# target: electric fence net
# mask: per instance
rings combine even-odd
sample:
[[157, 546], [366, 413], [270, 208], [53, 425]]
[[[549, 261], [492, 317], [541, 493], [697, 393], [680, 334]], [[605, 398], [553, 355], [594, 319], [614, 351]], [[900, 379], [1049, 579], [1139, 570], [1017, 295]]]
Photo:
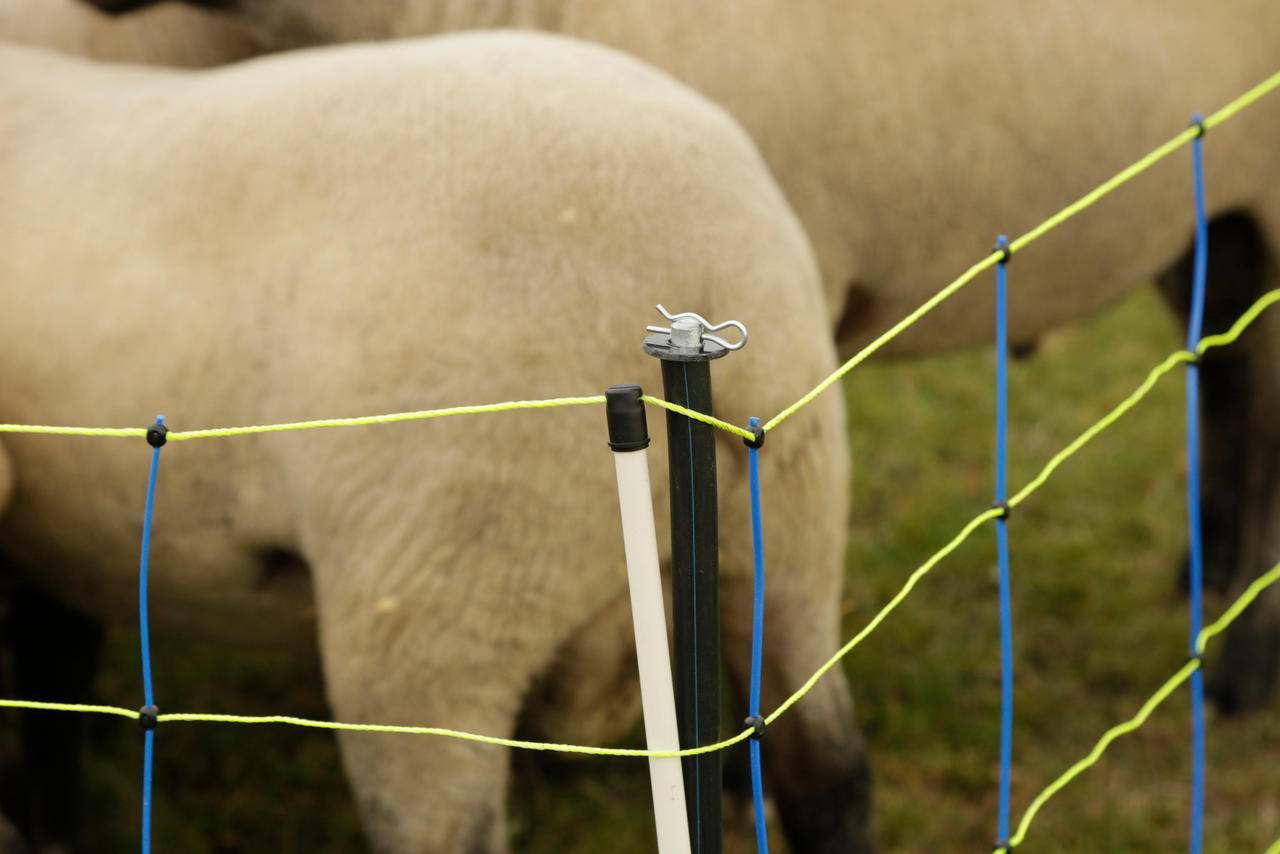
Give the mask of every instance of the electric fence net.
[[[759, 707], [763, 576], [757, 447], [749, 449], [756, 563], [750, 713], [760, 726], [771, 724], [805, 696], [818, 680], [878, 628], [928, 573], [986, 523], [996, 521], [999, 568], [1002, 700], [996, 854], [1006, 854], [1025, 841], [1033, 820], [1050, 798], [1096, 762], [1116, 739], [1141, 727], [1159, 704], [1189, 680], [1192, 692], [1192, 767], [1189, 851], [1198, 854], [1202, 850], [1204, 794], [1204, 717], [1202, 665], [1208, 642], [1227, 628], [1266, 588], [1280, 581], [1280, 563], [1253, 581], [1216, 621], [1202, 628], [1202, 569], [1198, 469], [1198, 382], [1200, 357], [1208, 351], [1235, 343], [1260, 314], [1280, 301], [1280, 289], [1261, 295], [1225, 333], [1201, 337], [1208, 248], [1202, 157], [1202, 135], [1280, 86], [1279, 72], [1204, 119], [1197, 115], [1190, 127], [1025, 234], [1011, 240], [999, 236], [994, 250], [761, 427], [754, 417], [749, 429], [646, 395], [643, 400], [751, 441], [778, 427], [891, 340], [988, 269], [996, 267], [997, 447], [994, 505], [975, 516], [947, 543], [915, 570], [876, 615], [776, 709], [761, 718]], [[1190, 623], [1187, 661], [1130, 718], [1102, 734], [1091, 751], [1040, 791], [1010, 834], [1010, 773], [1012, 758], [1012, 675], [1010, 579], [1007, 532], [1009, 511], [1027, 500], [1067, 460], [1136, 406], [1164, 376], [1185, 365], [1188, 471], [1188, 532], [1190, 547]], [[1008, 261], [1019, 251], [1190, 142], [1192, 152], [1196, 232], [1191, 310], [1186, 349], [1169, 354], [1129, 396], [1051, 458], [1034, 478], [1011, 496], [1007, 496], [1007, 366], [1006, 289]], [[717, 743], [680, 751], [655, 751], [527, 741], [427, 726], [395, 726], [315, 720], [283, 715], [252, 716], [159, 712], [153, 695], [147, 605], [151, 522], [161, 448], [168, 442], [298, 430], [363, 426], [461, 415], [604, 403], [604, 395], [521, 401], [294, 423], [184, 431], [169, 431], [161, 415], [150, 428], [94, 428], [1, 424], [0, 433], [147, 439], [152, 448], [139, 573], [139, 606], [145, 705], [139, 711], [115, 706], [0, 699], [0, 707], [112, 715], [141, 721], [144, 731], [142, 852], [149, 854], [151, 843], [151, 797], [154, 735], [158, 723], [197, 722], [289, 725], [336, 730], [445, 737], [521, 749], [610, 756], [675, 757], [716, 752], [750, 739], [758, 848], [767, 851], [756, 729], [749, 727]], [[1280, 854], [1279, 839], [1264, 854]]]

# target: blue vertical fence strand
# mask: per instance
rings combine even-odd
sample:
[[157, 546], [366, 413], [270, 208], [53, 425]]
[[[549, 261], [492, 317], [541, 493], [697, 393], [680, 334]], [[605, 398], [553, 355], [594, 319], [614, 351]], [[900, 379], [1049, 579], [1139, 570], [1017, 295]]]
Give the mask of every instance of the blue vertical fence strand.
[[[1010, 564], [1006, 517], [996, 519], [999, 568], [999, 590], [1001, 657], [1001, 723], [999, 796], [997, 842], [1003, 846], [1009, 837], [1012, 710], [1012, 650], [1011, 627]], [[1000, 234], [995, 248], [1006, 250], [996, 269], [996, 340], [997, 406], [995, 499], [998, 505], [1006, 500], [1007, 486], [1007, 261], [1008, 238]]]
[[[754, 588], [751, 672], [749, 703], [749, 716], [756, 717], [760, 716], [760, 703], [764, 598], [764, 569], [762, 523], [757, 448], [749, 448], [749, 463], [754, 557]], [[758, 853], [767, 854], [768, 844], [763, 805], [763, 792], [761, 767], [760, 740], [752, 737], [749, 741], [750, 759]], [[753, 428], [759, 426], [759, 418], [751, 417], [749, 423]]]
[[[160, 447], [153, 447], [146, 500], [142, 538], [139, 579], [139, 603], [140, 639], [145, 705], [154, 706], [154, 698], [151, 664], [147, 601], [150, 539]], [[144, 735], [144, 756], [141, 846], [143, 854], [151, 854], [151, 819], [152, 807], [154, 730], [148, 729]], [[164, 415], [158, 415], [156, 425], [163, 425]]]
[[[1189, 571], [1190, 604], [1189, 627], [1189, 653], [1197, 655], [1196, 643], [1201, 629], [1203, 572], [1200, 508], [1198, 417], [1198, 364], [1189, 362], [1186, 376], [1186, 423], [1187, 427]], [[1202, 334], [1208, 242], [1203, 173], [1202, 140], [1199, 136], [1192, 141], [1192, 157], [1196, 226], [1193, 266], [1192, 299], [1188, 324], [1187, 349], [1194, 351]], [[1191, 674], [1192, 710], [1192, 797], [1189, 836], [1189, 851], [1198, 854], [1202, 848], [1205, 762], [1204, 704], [1203, 672], [1199, 668]], [[1201, 116], [1197, 112], [1192, 122], [1201, 123]]]
[[142, 835], [141, 848], [143, 854], [150, 854], [151, 848], [151, 812], [153, 781], [154, 730], [147, 730], [144, 734], [144, 758]]

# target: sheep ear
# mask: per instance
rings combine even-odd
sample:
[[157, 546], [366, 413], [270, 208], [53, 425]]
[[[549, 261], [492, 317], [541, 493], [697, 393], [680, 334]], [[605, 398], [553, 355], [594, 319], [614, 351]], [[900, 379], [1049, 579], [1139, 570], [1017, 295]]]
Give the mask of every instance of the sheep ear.
[[111, 14], [123, 14], [152, 5], [158, 0], [82, 0], [103, 12]]

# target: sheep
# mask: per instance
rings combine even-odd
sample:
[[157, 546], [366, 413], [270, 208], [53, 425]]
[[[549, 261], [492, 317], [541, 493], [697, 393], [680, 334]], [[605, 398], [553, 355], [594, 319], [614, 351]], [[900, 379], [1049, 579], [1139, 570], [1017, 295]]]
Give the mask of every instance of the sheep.
[[[1145, 0], [1085, 4], [1064, 0], [1015, 7], [991, 0], [939, 7], [924, 0], [886, 5], [823, 0], [783, 5], [767, 0], [690, 4], [675, 0], [608, 7], [572, 2], [450, 3], [439, 0], [191, 0], [238, 17], [270, 48], [498, 26], [551, 30], [617, 47], [668, 71], [727, 108], [753, 136], [814, 243], [840, 353], [849, 354], [923, 302], [1002, 233], [1027, 229], [1169, 137], [1196, 111], [1219, 105], [1275, 71], [1275, 47], [1280, 41], [1280, 8], [1263, 0], [1235, 0], [1227, 5]], [[1092, 212], [1021, 254], [1010, 309], [1010, 335], [1020, 351], [1054, 325], [1094, 313], [1136, 284], [1158, 278], [1176, 313], [1186, 317], [1192, 196], [1184, 160], [1168, 160]], [[1280, 498], [1274, 488], [1280, 363], [1274, 355], [1280, 320], [1267, 315], [1242, 343], [1202, 360], [1206, 580], [1211, 586], [1239, 591], [1280, 557]], [[1211, 243], [1217, 256], [1206, 308], [1205, 333], [1224, 331], [1242, 307], [1276, 284], [1280, 231], [1279, 161], [1280, 111], [1270, 102], [1209, 140]], [[1280, 667], [1280, 590], [1271, 590], [1231, 628], [1208, 689], [1225, 712], [1259, 707], [1271, 695]], [[970, 286], [885, 347], [884, 353], [907, 355], [977, 345], [991, 340], [991, 290]], [[88, 0], [103, 9], [143, 6], [153, 0]]]
[[230, 17], [218, 15], [208, 10], [178, 5], [157, 6], [123, 18], [109, 16], [72, 0], [4, 0], [0, 5], [0, 34], [6, 42], [50, 48], [75, 55], [104, 61], [139, 62], [161, 65], [196, 68], [224, 64], [263, 53], [264, 47], [247, 27]]
[[[12, 44], [0, 48], [0, 277], [8, 302], [0, 324], [0, 420], [11, 423], [143, 424], [161, 410], [173, 429], [421, 409], [465, 403], [597, 393], [616, 381], [654, 382], [656, 364], [639, 347], [656, 301], [747, 323], [752, 344], [716, 366], [720, 415], [736, 423], [778, 410], [836, 365], [813, 249], [749, 138], [723, 110], [662, 74], [613, 50], [552, 36], [503, 32], [298, 52], [200, 72], [105, 64]], [[164, 449], [152, 551], [151, 615], [158, 627], [253, 643], [319, 644], [331, 711], [342, 721], [440, 725], [507, 737], [524, 709], [547, 738], [602, 744], [626, 734], [639, 712], [611, 467], [597, 407], [174, 443]], [[72, 439], [0, 434], [0, 583], [28, 587], [102, 620], [134, 614], [144, 446], [140, 440]], [[763, 458], [770, 571], [764, 707], [775, 704], [807, 678], [837, 644], [849, 473], [841, 401], [826, 395], [772, 437]], [[503, 852], [507, 751], [452, 739], [344, 733], [340, 738], [345, 767], [371, 844], [378, 852]], [[870, 851], [868, 767], [845, 676], [834, 671], [770, 731], [769, 764], [783, 821], [798, 851]], [[723, 636], [730, 678], [746, 685], [751, 582], [744, 447], [731, 435], [721, 440]], [[36, 844], [65, 843], [65, 826], [35, 828]], [[665, 500], [665, 479], [654, 472], [656, 500]]]

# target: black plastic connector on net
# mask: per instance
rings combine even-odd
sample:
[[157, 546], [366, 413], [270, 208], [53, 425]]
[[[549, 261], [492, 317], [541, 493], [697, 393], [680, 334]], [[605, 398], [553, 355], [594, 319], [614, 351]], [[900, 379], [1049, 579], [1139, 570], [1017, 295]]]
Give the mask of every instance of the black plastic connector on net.
[[992, 250], [1000, 255], [997, 263], [1002, 264], [1006, 264], [1012, 259], [1012, 254], [1007, 237], [1000, 235]]
[[1006, 852], [1006, 854], [1011, 854], [1015, 847], [1008, 840], [1002, 841], [997, 840], [993, 845], [993, 852]]
[[753, 438], [749, 439], [743, 436], [743, 441], [746, 446], [753, 449], [760, 449], [763, 445], [765, 438], [765, 432], [762, 425], [754, 425], [745, 428], [753, 433]]
[[148, 428], [146, 435], [147, 442], [154, 448], [159, 448], [166, 444], [168, 429], [163, 422], [158, 420]]
[[148, 731], [156, 729], [158, 722], [159, 710], [157, 706], [153, 705], [148, 705], [140, 708], [138, 720], [141, 727], [144, 731]]
[[992, 502], [991, 509], [997, 509], [1001, 511], [999, 515], [996, 518], [1004, 520], [1007, 522], [1011, 514], [1011, 505], [1005, 500]]
[[765, 732], [766, 726], [766, 722], [762, 716], [754, 715], [744, 719], [743, 723], [747, 726], [752, 727], [754, 732], [748, 737], [754, 740], [760, 740]]
[[1208, 129], [1201, 114], [1195, 113], [1189, 127], [1195, 128], [1197, 132], [1196, 135], [1197, 138], [1203, 138], [1207, 133]]

